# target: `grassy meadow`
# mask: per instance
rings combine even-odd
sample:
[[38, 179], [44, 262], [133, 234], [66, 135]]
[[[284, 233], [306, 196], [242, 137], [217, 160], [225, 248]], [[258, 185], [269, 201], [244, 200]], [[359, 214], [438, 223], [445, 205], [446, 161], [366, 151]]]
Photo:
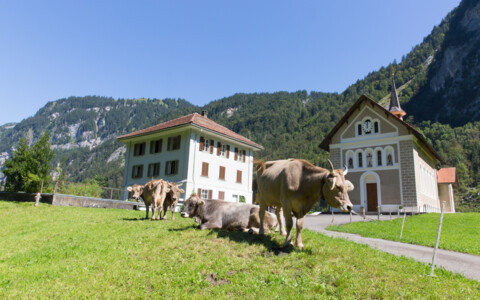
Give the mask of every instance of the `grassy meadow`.
[[[439, 222], [440, 214], [436, 213], [416, 215], [406, 217], [402, 236], [402, 240], [399, 239], [403, 218], [385, 221], [359, 222], [339, 226], [335, 225], [327, 227], [328, 230], [339, 231], [358, 234], [362, 236], [378, 238], [389, 240], [434, 247], [435, 245]], [[444, 214], [441, 235], [439, 244], [439, 248], [476, 255], [480, 255], [480, 213], [458, 213], [454, 214]]]
[[428, 277], [428, 266], [403, 257], [398, 257], [344, 240], [327, 237], [305, 229], [303, 236], [305, 247], [304, 251], [281, 248], [284, 240], [279, 234], [262, 236], [237, 232], [196, 230], [194, 220], [177, 217], [175, 221], [156, 221], [144, 220], [144, 211], [135, 211], [70, 207], [59, 207], [43, 204], [36, 208], [30, 203], [0, 201], [0, 299], [35, 298], [213, 298], [351, 298], [480, 298], [480, 283], [437, 268], [435, 277]]

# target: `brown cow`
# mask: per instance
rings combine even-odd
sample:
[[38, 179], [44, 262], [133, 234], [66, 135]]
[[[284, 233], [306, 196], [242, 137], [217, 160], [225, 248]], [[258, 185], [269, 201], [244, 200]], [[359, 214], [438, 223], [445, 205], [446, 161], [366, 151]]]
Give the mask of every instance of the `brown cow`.
[[169, 182], [169, 190], [166, 194], [165, 199], [163, 203], [163, 217], [162, 219], [166, 220], [167, 218], [167, 211], [169, 207], [170, 207], [172, 211], [172, 215], [171, 219], [174, 220], [174, 214], [181, 194], [185, 191], [179, 187], [183, 184], [177, 185], [177, 184], [173, 182]]
[[163, 202], [165, 198], [165, 195], [169, 188], [165, 188], [165, 181], [161, 180], [152, 180], [144, 185], [135, 184], [131, 187], [127, 187], [128, 192], [133, 192], [132, 198], [136, 199], [138, 201], [141, 197], [145, 203], [146, 209], [146, 219], [148, 219], [149, 210], [149, 206], [152, 205], [152, 220], [156, 219], [155, 218], [155, 211], [158, 211], [158, 220], [160, 215], [159, 207], [162, 207]]
[[[301, 236], [305, 216], [310, 210], [316, 202], [323, 198], [333, 207], [338, 208], [345, 212], [350, 211], [353, 207], [347, 192], [353, 190], [353, 184], [344, 177], [347, 173], [348, 169], [344, 171], [340, 169], [334, 170], [333, 165], [329, 159], [331, 170], [324, 169], [316, 166], [307, 161], [299, 159], [289, 159], [289, 160], [267, 161], [255, 161], [257, 172], [258, 189], [260, 208], [260, 221], [262, 225], [266, 207], [265, 205], [276, 206], [278, 211], [283, 210], [286, 224], [286, 238], [285, 245], [288, 246], [292, 243], [291, 230], [293, 225], [292, 214], [297, 218], [296, 223], [296, 229], [297, 231], [295, 245], [300, 248], [303, 248]], [[280, 223], [281, 232], [284, 234], [283, 224]], [[264, 234], [263, 226], [260, 227], [260, 234]], [[281, 218], [277, 219], [281, 222]]]

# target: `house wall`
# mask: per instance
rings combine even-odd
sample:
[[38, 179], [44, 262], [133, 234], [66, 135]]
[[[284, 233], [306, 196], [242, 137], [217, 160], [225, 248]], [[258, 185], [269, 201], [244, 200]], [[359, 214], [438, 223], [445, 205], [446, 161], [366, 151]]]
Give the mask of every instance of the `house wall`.
[[437, 171], [435, 167], [435, 162], [423, 152], [421, 148], [415, 148], [413, 154], [414, 152], [415, 170], [416, 180], [417, 202], [420, 211], [441, 211], [440, 202], [438, 196]]
[[455, 213], [455, 208], [453, 194], [453, 189], [452, 184], [438, 184], [438, 192], [440, 205], [443, 202], [445, 202], [445, 212]]
[[399, 141], [400, 147], [400, 153], [401, 175], [402, 188], [403, 202], [403, 206], [408, 207], [417, 207], [417, 195], [416, 182], [414, 160], [414, 149], [413, 140]]
[[[224, 192], [224, 200], [229, 201], [235, 201], [233, 195], [241, 196], [245, 197], [247, 203], [252, 203], [252, 181], [253, 153], [252, 149], [248, 149], [244, 145], [203, 131], [192, 130], [191, 136], [190, 153], [190, 157], [191, 161], [187, 185], [188, 196], [193, 192], [197, 193], [198, 189], [212, 190], [212, 199], [219, 199], [219, 192]], [[214, 140], [215, 144], [214, 150], [212, 154], [208, 151], [200, 151], [200, 137], [203, 137], [207, 140]], [[230, 145], [230, 150], [229, 158], [217, 155], [217, 142], [220, 142], [224, 145]], [[246, 155], [245, 162], [233, 159], [235, 158], [234, 151], [236, 146], [241, 151], [246, 150]], [[202, 163], [208, 163], [208, 176], [202, 176]], [[220, 166], [225, 167], [225, 180], [219, 179], [220, 171]], [[237, 171], [242, 171], [242, 182], [237, 184]]]

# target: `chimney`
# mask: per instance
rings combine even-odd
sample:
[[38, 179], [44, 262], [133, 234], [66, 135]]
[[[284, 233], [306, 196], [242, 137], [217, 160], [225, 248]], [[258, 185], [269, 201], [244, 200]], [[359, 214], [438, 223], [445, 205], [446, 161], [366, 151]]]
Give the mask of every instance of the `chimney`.
[[208, 118], [208, 112], [205, 110], [204, 109], [201, 113], [202, 116], [206, 118]]

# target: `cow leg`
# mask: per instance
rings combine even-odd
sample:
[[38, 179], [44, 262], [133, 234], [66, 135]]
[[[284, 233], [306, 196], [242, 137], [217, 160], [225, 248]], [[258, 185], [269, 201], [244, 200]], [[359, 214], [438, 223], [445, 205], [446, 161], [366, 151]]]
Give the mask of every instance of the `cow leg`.
[[146, 215], [145, 219], [148, 219], [149, 209], [149, 205], [145, 204], [146, 208]]
[[298, 248], [302, 249], [304, 246], [302, 242], [302, 238], [301, 235], [303, 228], [304, 221], [305, 217], [301, 217], [303, 218], [297, 218], [296, 221], [296, 239], [295, 244]]
[[174, 215], [176, 210], [176, 205], [178, 204], [174, 203], [172, 206], [172, 218], [170, 219], [174, 220], [175, 220], [175, 219]]
[[208, 221], [202, 224], [201, 224], [199, 228], [203, 230], [206, 229], [222, 229], [221, 225], [220, 225], [216, 222], [212, 221]]
[[163, 210], [163, 215], [162, 219], [164, 220], [168, 219], [167, 218], [168, 207], [164, 207]]
[[285, 219], [283, 215], [283, 210], [280, 206], [276, 208], [275, 213], [277, 217], [279, 230], [280, 230], [281, 235], [286, 236], [287, 232], [286, 234], [284, 223], [285, 225]]
[[264, 235], [264, 221], [266, 208], [266, 204], [263, 200], [261, 196], [259, 195], [260, 210], [259, 212], [260, 224], [259, 233], [260, 235]]
[[292, 241], [291, 230], [293, 226], [293, 222], [291, 212], [291, 208], [290, 206], [287, 206], [283, 207], [283, 214], [285, 218], [286, 228], [286, 235], [285, 246], [287, 246], [291, 245]]
[[152, 211], [152, 215], [151, 220], [154, 221], [155, 219], [155, 215], [156, 209], [155, 205], [152, 204], [152, 208], [151, 206]]

